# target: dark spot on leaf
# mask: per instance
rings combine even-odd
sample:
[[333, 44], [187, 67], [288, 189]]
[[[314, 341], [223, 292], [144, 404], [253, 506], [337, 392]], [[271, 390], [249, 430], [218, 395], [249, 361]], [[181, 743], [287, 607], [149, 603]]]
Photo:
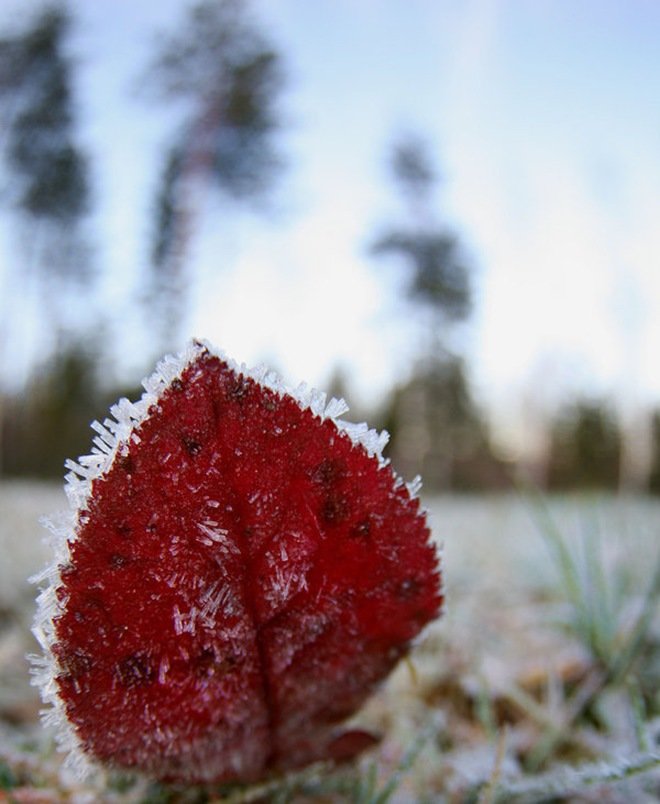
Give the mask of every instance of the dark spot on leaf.
[[150, 683], [154, 680], [156, 674], [153, 663], [148, 654], [139, 652], [127, 657], [117, 663], [115, 667], [115, 674], [119, 682], [124, 686], [129, 688]]
[[170, 387], [175, 391], [178, 392], [182, 391], [184, 387], [183, 383], [180, 378], [175, 378], [171, 383]]
[[118, 569], [124, 566], [130, 562], [130, 560], [127, 556], [120, 554], [116, 553], [109, 556], [109, 563], [110, 567], [114, 569]]
[[187, 436], [182, 436], [182, 442], [187, 452], [193, 457], [197, 456], [201, 452], [202, 448], [201, 444], [195, 439], [191, 437]]
[[118, 535], [124, 537], [128, 537], [131, 533], [131, 526], [124, 520], [123, 520], [116, 524], [115, 529]]
[[370, 536], [371, 532], [371, 521], [368, 517], [364, 519], [359, 521], [350, 531], [350, 535], [357, 538], [366, 538]]
[[237, 665], [237, 658], [232, 654], [228, 654], [223, 657], [218, 657], [212, 648], [206, 647], [196, 656], [191, 660], [191, 664], [193, 672], [197, 677], [202, 678], [218, 675], [222, 675], [232, 670]]
[[243, 534], [246, 538], [250, 538], [254, 533], [254, 527], [249, 525], [245, 526], [243, 530]]
[[405, 599], [409, 599], [417, 596], [421, 588], [419, 582], [414, 578], [406, 578], [400, 583], [398, 590], [399, 597]]
[[234, 377], [229, 381], [227, 389], [227, 395], [230, 400], [240, 403], [242, 403], [248, 394], [249, 390], [249, 384], [247, 379], [242, 374]]
[[312, 471], [312, 478], [315, 483], [327, 487], [335, 484], [344, 477], [346, 469], [342, 460], [326, 458]]
[[215, 652], [210, 648], [204, 648], [201, 653], [192, 658], [191, 663], [193, 673], [198, 677], [206, 677], [213, 675], [216, 662]]
[[120, 469], [130, 475], [134, 470], [134, 463], [132, 458], [130, 454], [122, 455], [117, 457], [117, 464]]
[[277, 406], [275, 400], [271, 398], [268, 394], [264, 394], [264, 395], [261, 401], [263, 408], [271, 412], [275, 410]]
[[345, 520], [349, 512], [349, 507], [348, 502], [345, 496], [337, 494], [330, 494], [324, 501], [321, 508], [321, 517], [324, 522], [331, 525], [335, 525], [340, 523]]
[[59, 656], [60, 664], [64, 672], [68, 675], [73, 677], [77, 677], [91, 671], [93, 663], [91, 656], [81, 649], [77, 649], [70, 653]]
[[86, 594], [81, 602], [81, 607], [88, 612], [92, 614], [101, 613], [105, 618], [106, 614], [105, 604], [103, 600], [93, 593]]

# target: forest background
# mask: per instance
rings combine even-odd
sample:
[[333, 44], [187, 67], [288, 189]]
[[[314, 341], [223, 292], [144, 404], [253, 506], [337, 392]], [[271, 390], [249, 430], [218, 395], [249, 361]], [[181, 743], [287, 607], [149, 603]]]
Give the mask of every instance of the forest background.
[[[354, 417], [390, 431], [389, 457], [404, 476], [423, 475], [426, 490], [501, 490], [515, 484], [522, 474], [547, 490], [598, 488], [660, 493], [660, 411], [651, 392], [642, 399], [629, 391], [636, 377], [625, 371], [609, 383], [575, 367], [579, 360], [567, 350], [538, 356], [507, 412], [489, 392], [474, 331], [482, 327], [490, 288], [505, 285], [469, 228], [443, 200], [460, 177], [456, 165], [445, 164], [436, 134], [392, 105], [389, 124], [372, 142], [372, 162], [355, 175], [350, 133], [325, 159], [331, 167], [340, 152], [360, 194], [360, 183], [377, 172], [382, 178], [372, 209], [353, 222], [348, 239], [328, 252], [329, 239], [348, 230], [312, 228], [305, 267], [287, 272], [281, 253], [268, 264], [268, 245], [286, 251], [274, 232], [311, 229], [303, 207], [314, 202], [311, 177], [305, 194], [305, 128], [314, 124], [296, 105], [307, 81], [273, 5], [218, 0], [194, 5], [174, 3], [163, 19], [147, 10], [134, 30], [122, 29], [131, 15], [108, 16], [107, 48], [94, 53], [85, 34], [91, 10], [84, 2], [65, 5], [24, 4], [5, 13], [0, 48], [1, 169], [0, 376], [0, 475], [59, 478], [65, 458], [88, 452], [89, 427], [120, 396], [139, 397], [139, 381], [165, 352], [180, 349], [190, 335], [224, 337], [219, 345], [247, 350], [232, 357], [266, 359], [293, 384], [308, 378], [350, 403]], [[124, 174], [143, 204], [126, 235], [140, 241], [131, 258], [122, 246], [121, 215], [110, 216], [106, 199], [115, 180], [107, 166], [116, 144], [93, 115], [105, 99], [88, 95], [122, 62], [140, 67], [125, 84], [125, 99], [108, 96], [126, 138], [150, 148], [149, 175], [126, 160]], [[585, 330], [592, 328], [599, 287], [581, 292], [580, 273], [589, 269], [572, 258], [568, 243], [564, 265], [556, 264], [557, 280], [569, 306], [581, 308]], [[517, 341], [532, 339], [536, 311], [524, 295], [525, 283], [545, 283], [540, 254], [538, 272], [532, 263], [495, 312], [501, 321], [526, 305], [530, 331], [518, 330]], [[472, 3], [459, 21], [485, 49], [484, 16], [504, 29], [516, 15], [495, 3]], [[349, 130], [353, 105], [368, 104], [377, 66], [366, 53], [351, 96], [343, 97]], [[622, 256], [623, 300], [613, 316], [621, 323], [620, 343], [637, 328], [634, 305], [623, 304], [635, 282], [634, 270]], [[395, 64], [398, 48], [379, 42], [384, 59], [413, 96], [418, 90], [410, 65]], [[396, 35], [409, 51], [429, 9], [424, 3]], [[305, 341], [310, 341], [311, 376], [298, 376], [289, 357]], [[303, 37], [314, 38], [329, 10], [321, 3], [318, 19], [295, 11]], [[570, 97], [559, 94], [565, 79], [558, 66], [550, 81], [559, 115], [570, 108]], [[595, 37], [612, 34], [616, 21], [608, 3], [601, 5]], [[555, 11], [565, 37], [577, 36], [587, 20], [564, 17]], [[442, 104], [442, 75], [437, 75], [438, 94], [421, 98], [423, 108]], [[298, 302], [294, 312], [274, 294], [270, 311], [267, 298], [272, 287]], [[318, 328], [310, 327], [310, 313], [320, 305], [328, 309]], [[121, 39], [142, 49], [130, 59], [116, 48]], [[596, 329], [592, 337], [596, 354], [612, 348]], [[159, 127], [158, 138], [139, 131], [143, 120]], [[373, 38], [383, 35], [378, 9], [373, 10]], [[239, 336], [239, 329], [260, 331], [261, 341]], [[390, 24], [402, 10], [394, 3], [387, 6]], [[252, 240], [261, 240], [261, 260], [250, 251]], [[628, 11], [643, 26], [642, 4]], [[554, 310], [557, 330], [562, 330], [564, 310]], [[207, 333], [208, 309], [219, 328]], [[308, 76], [307, 92], [324, 91]], [[344, 54], [349, 65], [360, 64], [356, 54]], [[336, 209], [350, 201], [334, 195]], [[364, 329], [353, 326], [356, 308]], [[346, 31], [345, 48], [357, 44]], [[558, 233], [548, 224], [547, 243]], [[634, 345], [621, 362], [631, 364]], [[631, 204], [630, 215], [647, 212]], [[570, 208], [571, 186], [562, 201]], [[567, 42], [555, 41], [556, 56]], [[368, 18], [359, 10], [356, 25]]]

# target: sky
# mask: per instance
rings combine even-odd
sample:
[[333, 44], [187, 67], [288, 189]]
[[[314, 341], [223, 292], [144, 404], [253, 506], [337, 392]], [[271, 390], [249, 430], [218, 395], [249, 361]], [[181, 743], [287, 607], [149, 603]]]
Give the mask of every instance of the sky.
[[[475, 310], [456, 343], [465, 358], [477, 397], [490, 414], [501, 438], [512, 443], [529, 437], [537, 419], [571, 393], [611, 394], [627, 416], [660, 400], [656, 352], [660, 344], [660, 5], [654, 0], [379, 0], [254, 0], [253, 13], [282, 52], [289, 81], [283, 100], [285, 127], [279, 141], [289, 165], [267, 215], [233, 210], [212, 194], [205, 198], [191, 250], [194, 306], [180, 335], [206, 337], [245, 363], [270, 362], [294, 383], [304, 379], [322, 388], [338, 365], [347, 370], [356, 399], [372, 405], [410, 371], [418, 342], [411, 309], [403, 303], [398, 266], [369, 257], [368, 246], [381, 228], [402, 218], [385, 165], [388, 148], [401, 132], [417, 132], [428, 145], [443, 179], [436, 197], [437, 216], [458, 236], [473, 272]], [[109, 332], [120, 371], [143, 371], [149, 323], [130, 301], [147, 256], [150, 208], [162, 149], [173, 132], [173, 114], [145, 98], [140, 84], [156, 32], [175, 28], [187, 6], [178, 0], [72, 0], [81, 138], [93, 159], [97, 201], [94, 219], [105, 306], [114, 311], [117, 323]], [[6, 23], [26, 0], [3, 0], [0, 21]]]

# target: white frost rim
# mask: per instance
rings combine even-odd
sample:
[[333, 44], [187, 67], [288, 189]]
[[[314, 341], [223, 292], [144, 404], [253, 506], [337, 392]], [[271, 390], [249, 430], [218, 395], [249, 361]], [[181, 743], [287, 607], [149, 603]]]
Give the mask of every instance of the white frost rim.
[[[77, 515], [86, 508], [93, 482], [107, 473], [117, 455], [139, 437], [136, 432], [165, 391], [199, 356], [207, 352], [225, 362], [235, 373], [249, 378], [279, 395], [293, 397], [302, 409], [308, 409], [323, 420], [330, 419], [340, 433], [345, 433], [356, 446], [360, 446], [384, 468], [389, 462], [382, 457], [382, 452], [389, 439], [389, 433], [370, 429], [366, 423], [355, 424], [339, 419], [350, 409], [345, 401], [334, 397], [327, 401], [327, 395], [303, 383], [291, 390], [278, 375], [262, 364], [250, 369], [244, 363], [239, 364], [207, 341], [194, 339], [177, 356], [168, 355], [159, 362], [153, 374], [143, 381], [144, 392], [140, 400], [133, 403], [124, 397], [109, 409], [113, 418], [106, 418], [102, 424], [95, 420], [91, 426], [96, 433], [90, 455], [80, 457], [77, 462], [69, 459], [64, 463], [68, 470], [65, 488], [70, 508], [68, 512], [42, 520], [42, 524], [51, 532], [54, 555], [53, 563], [31, 578], [30, 582], [43, 586], [37, 597], [37, 610], [32, 630], [43, 651], [43, 656], [30, 655], [32, 684], [40, 689], [42, 700], [49, 708], [42, 710], [42, 721], [46, 727], [54, 727], [58, 750], [68, 753], [63, 768], [74, 772], [76, 779], [83, 780], [99, 768], [84, 752], [80, 739], [66, 716], [64, 705], [59, 695], [56, 679], [62, 669], [52, 649], [55, 642], [54, 619], [63, 612], [64, 605], [57, 599], [56, 591], [61, 584], [61, 569], [70, 559], [69, 544], [76, 539]], [[418, 496], [422, 479], [418, 476], [405, 486], [411, 498]], [[404, 482], [395, 475], [395, 486], [400, 487]]]

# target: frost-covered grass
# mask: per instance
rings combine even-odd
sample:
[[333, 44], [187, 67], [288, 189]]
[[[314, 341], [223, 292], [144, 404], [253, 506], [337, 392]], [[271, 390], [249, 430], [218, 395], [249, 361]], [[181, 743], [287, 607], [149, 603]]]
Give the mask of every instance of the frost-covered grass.
[[546, 500], [537, 496], [443, 497], [428, 500], [435, 535], [444, 546], [443, 559], [447, 600], [445, 616], [428, 630], [409, 661], [403, 662], [383, 689], [358, 716], [357, 721], [384, 734], [382, 744], [350, 769], [311, 768], [299, 776], [252, 788], [214, 791], [171, 789], [119, 776], [99, 777], [82, 786], [62, 772], [51, 738], [38, 724], [39, 700], [29, 682], [24, 654], [36, 649], [29, 632], [34, 596], [25, 579], [43, 566], [48, 556], [38, 518], [66, 505], [58, 487], [13, 482], [0, 486], [0, 784], [14, 800], [150, 802], [185, 801], [265, 801], [440, 802], [460, 803], [568, 801], [651, 802], [660, 798], [660, 503], [647, 499], [587, 497]]

